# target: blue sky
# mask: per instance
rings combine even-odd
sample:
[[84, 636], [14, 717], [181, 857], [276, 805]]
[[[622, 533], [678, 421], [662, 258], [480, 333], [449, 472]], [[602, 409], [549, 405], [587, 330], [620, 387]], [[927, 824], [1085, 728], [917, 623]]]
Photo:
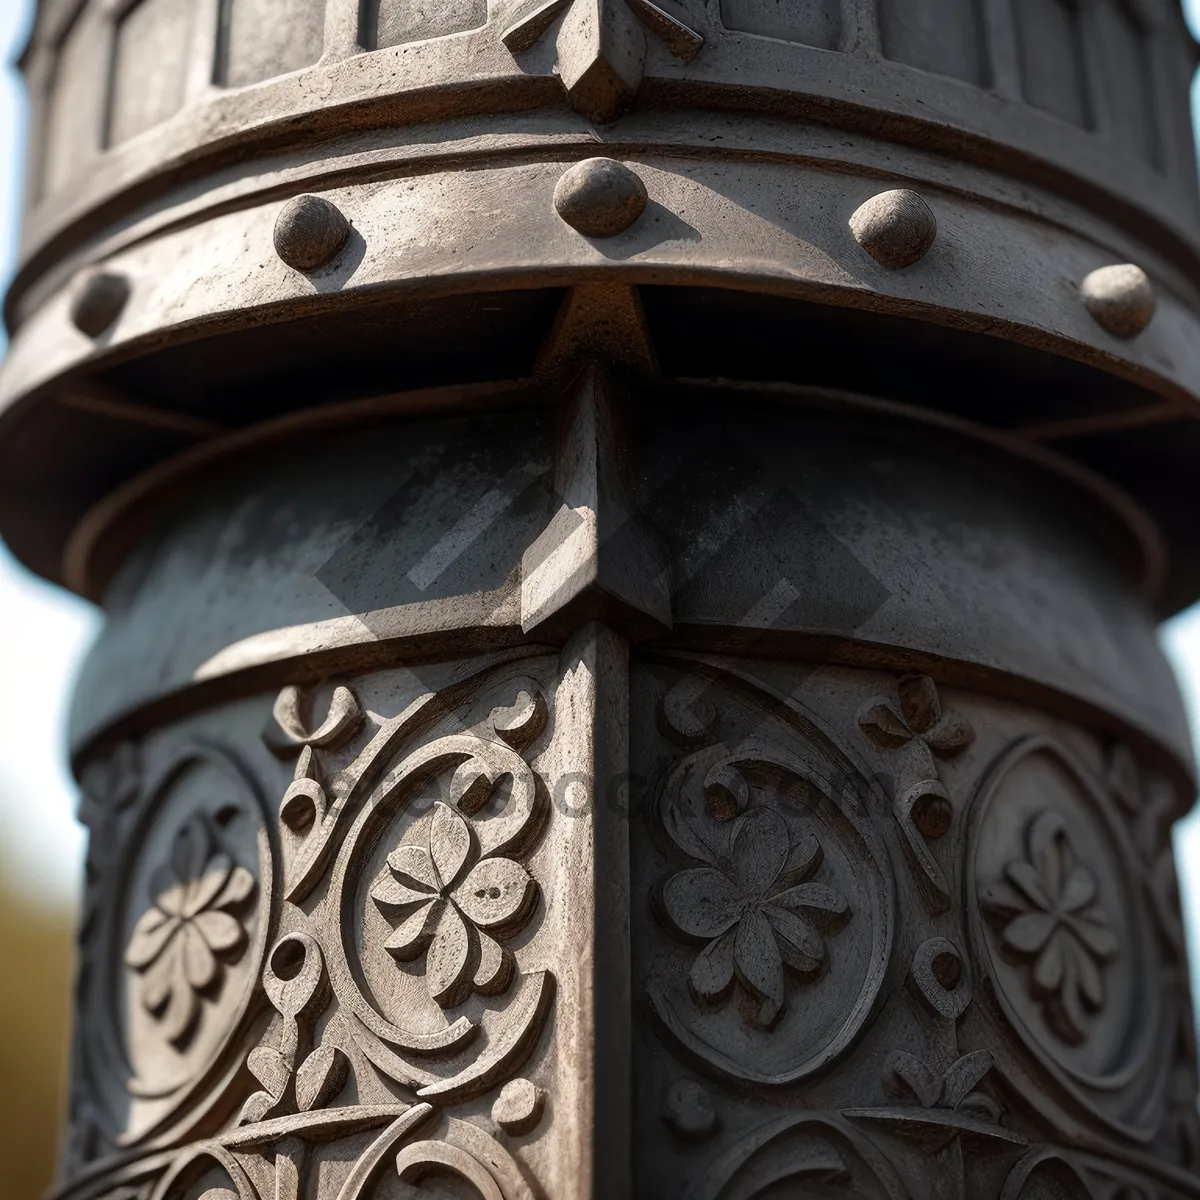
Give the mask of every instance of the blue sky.
[[[62, 749], [65, 709], [76, 664], [99, 626], [90, 606], [29, 576], [0, 546], [0, 755], [0, 871], [31, 893], [53, 902], [74, 899], [80, 876], [83, 838], [74, 818], [75, 800]], [[14, 255], [22, 150], [23, 103], [15, 72], [9, 67], [0, 80], [0, 282], [10, 277]], [[1172, 621], [1164, 631], [1164, 643], [1178, 669], [1193, 716], [1193, 724], [1200, 735], [1200, 605]], [[1194, 946], [1200, 944], [1200, 814], [1180, 824], [1177, 836]], [[0, 0], [0, 60], [8, 64], [19, 50], [33, 0]], [[1186, 0], [1194, 28], [1200, 29], [1200, 0]]]

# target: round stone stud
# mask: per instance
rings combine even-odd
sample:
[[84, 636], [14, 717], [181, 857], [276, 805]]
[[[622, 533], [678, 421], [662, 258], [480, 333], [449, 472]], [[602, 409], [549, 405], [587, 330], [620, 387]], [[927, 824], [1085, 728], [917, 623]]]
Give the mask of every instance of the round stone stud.
[[717, 1117], [710, 1095], [704, 1087], [692, 1080], [678, 1080], [667, 1088], [662, 1101], [661, 1116], [663, 1123], [679, 1138], [686, 1141], [701, 1141], [712, 1135], [716, 1128]]
[[633, 226], [647, 205], [647, 190], [639, 176], [623, 164], [607, 158], [591, 158], [576, 164], [563, 173], [555, 188], [554, 204], [559, 216], [569, 225], [587, 237], [611, 237]]
[[1126, 263], [1100, 268], [1090, 273], [1082, 282], [1080, 293], [1083, 302], [1096, 322], [1114, 336], [1125, 339], [1131, 338], [1142, 332], [1149, 324], [1155, 313], [1157, 300], [1153, 285], [1144, 271], [1136, 265]]
[[528, 1080], [519, 1077], [506, 1084], [493, 1104], [492, 1113], [493, 1120], [507, 1133], [518, 1136], [531, 1132], [541, 1120], [545, 1102], [545, 1092]]
[[104, 271], [98, 271], [88, 276], [74, 295], [70, 308], [70, 316], [76, 328], [91, 338], [97, 338], [110, 328], [121, 314], [130, 296], [131, 288], [127, 277], [121, 274]]
[[920, 195], [911, 190], [899, 189], [879, 193], [861, 205], [850, 218], [849, 227], [858, 244], [879, 263], [889, 269], [901, 269], [919, 261], [930, 249], [937, 237], [937, 221], [932, 211]]
[[344, 215], [334, 204], [318, 196], [303, 195], [291, 199], [280, 212], [274, 230], [274, 244], [279, 257], [289, 266], [302, 271], [310, 271], [324, 264], [340, 250], [349, 236], [350, 224]]

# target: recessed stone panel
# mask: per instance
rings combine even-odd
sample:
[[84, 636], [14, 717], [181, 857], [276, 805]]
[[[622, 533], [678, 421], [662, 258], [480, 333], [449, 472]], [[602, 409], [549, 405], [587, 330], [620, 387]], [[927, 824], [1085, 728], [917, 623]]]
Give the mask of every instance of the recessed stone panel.
[[109, 143], [119, 143], [168, 119], [183, 106], [197, 4], [193, 0], [141, 0], [118, 22], [109, 127]]
[[1092, 120], [1087, 85], [1087, 76], [1080, 8], [1070, 0], [1014, 0], [1014, 14], [1024, 98], [1029, 104], [1081, 127], [1090, 127]]
[[93, 93], [93, 83], [97, 76], [95, 59], [100, 52], [93, 39], [88, 37], [86, 22], [77, 17], [58, 46], [50, 91], [47, 120], [47, 136], [42, 176], [42, 191], [52, 193], [74, 176], [95, 144], [100, 128], [97, 97]]
[[952, 77], [983, 86], [991, 82], [981, 10], [979, 0], [883, 0], [878, 11], [883, 52], [887, 58], [934, 73]]
[[228, 86], [242, 86], [288, 73], [315, 63], [322, 54], [326, 4], [325, 0], [225, 0], [223, 10], [220, 78]]
[[465, 31], [483, 26], [488, 21], [487, 0], [447, 0], [443, 3], [435, 0], [365, 0], [363, 7], [363, 43], [369, 50], [431, 39]]
[[832, 50], [838, 49], [842, 33], [841, 0], [817, 0], [813, 3], [797, 4], [792, 0], [721, 0], [721, 22], [729, 29]]

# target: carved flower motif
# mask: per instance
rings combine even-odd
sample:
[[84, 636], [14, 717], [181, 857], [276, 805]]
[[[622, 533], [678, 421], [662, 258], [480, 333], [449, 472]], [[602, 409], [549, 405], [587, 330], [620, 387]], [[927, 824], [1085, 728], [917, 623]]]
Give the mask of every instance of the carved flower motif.
[[137, 922], [125, 955], [125, 964], [142, 974], [141, 1001], [146, 1010], [162, 1022], [163, 1034], [175, 1045], [183, 1045], [194, 1028], [200, 1012], [200, 993], [220, 983], [224, 961], [235, 961], [247, 941], [245, 929], [233, 912], [247, 901], [256, 887], [254, 876], [216, 845], [206, 816], [194, 815], [176, 832], [169, 860], [151, 876], [150, 893], [153, 905]]
[[858, 719], [860, 727], [877, 745], [897, 749], [916, 738], [923, 742], [935, 753], [943, 757], [949, 757], [962, 751], [974, 741], [974, 731], [966, 718], [952, 710], [943, 711], [936, 684], [927, 676], [914, 673], [903, 676], [898, 685], [899, 712], [888, 700], [880, 698], [870, 702], [860, 713]]
[[754, 808], [729, 823], [729, 852], [713, 865], [678, 872], [665, 883], [661, 899], [667, 916], [681, 935], [708, 941], [689, 973], [689, 985], [697, 1000], [714, 1003], [727, 996], [736, 979], [758, 1004], [757, 1021], [770, 1027], [781, 1012], [785, 997], [784, 965], [803, 976], [814, 976], [825, 962], [827, 950], [820, 926], [849, 912], [845, 898], [823, 884], [808, 882], [823, 861], [819, 842], [810, 834], [793, 847], [787, 823], [772, 808]]
[[370, 894], [381, 909], [394, 908], [403, 911], [405, 917], [383, 945], [399, 961], [413, 961], [426, 953], [425, 980], [430, 996], [442, 1007], [450, 1008], [464, 1001], [473, 988], [490, 995], [505, 990], [512, 976], [511, 956], [489, 935], [513, 931], [528, 919], [536, 898], [536, 885], [522, 865], [504, 857], [480, 857], [472, 827], [457, 809], [440, 802], [435, 803], [429, 825], [428, 845], [400, 844], [387, 859], [391, 873], [374, 884]]
[[1014, 956], [1031, 964], [1030, 994], [1042, 1001], [1049, 1021], [1065, 1042], [1076, 1045], [1085, 1039], [1088, 1014], [1101, 1011], [1106, 999], [1102, 967], [1117, 957], [1118, 941], [1096, 903], [1096, 878], [1090, 869], [1077, 861], [1060, 815], [1046, 810], [1031, 820], [1026, 834], [1027, 858], [1012, 861], [1005, 867], [1005, 879], [988, 890], [983, 897], [984, 907], [999, 924], [1002, 947]]

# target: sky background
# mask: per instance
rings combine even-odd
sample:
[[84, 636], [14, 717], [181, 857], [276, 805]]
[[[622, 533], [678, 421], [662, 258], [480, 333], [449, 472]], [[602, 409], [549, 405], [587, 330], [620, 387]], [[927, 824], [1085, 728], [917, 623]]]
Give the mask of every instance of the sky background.
[[[93, 607], [31, 576], [0, 547], [0, 875], [31, 897], [52, 907], [74, 903], [81, 875], [83, 835], [74, 817], [76, 800], [64, 753], [65, 716], [76, 667], [100, 626]], [[0, 87], [0, 284], [5, 286], [14, 266], [23, 153], [24, 99], [12, 61], [21, 48], [33, 4], [31, 0], [0, 0], [0, 59], [4, 63]], [[1178, 670], [1198, 738], [1200, 734], [1200, 605], [1169, 622], [1163, 632], [1164, 646]], [[1176, 836], [1192, 946], [1200, 949], [1200, 813], [1180, 823]], [[1186, 0], [1193, 28], [1200, 30], [1200, 0]], [[1200, 979], [1200, 956], [1193, 954], [1193, 969]], [[0, 327], [0, 355], [4, 347], [4, 332]]]

